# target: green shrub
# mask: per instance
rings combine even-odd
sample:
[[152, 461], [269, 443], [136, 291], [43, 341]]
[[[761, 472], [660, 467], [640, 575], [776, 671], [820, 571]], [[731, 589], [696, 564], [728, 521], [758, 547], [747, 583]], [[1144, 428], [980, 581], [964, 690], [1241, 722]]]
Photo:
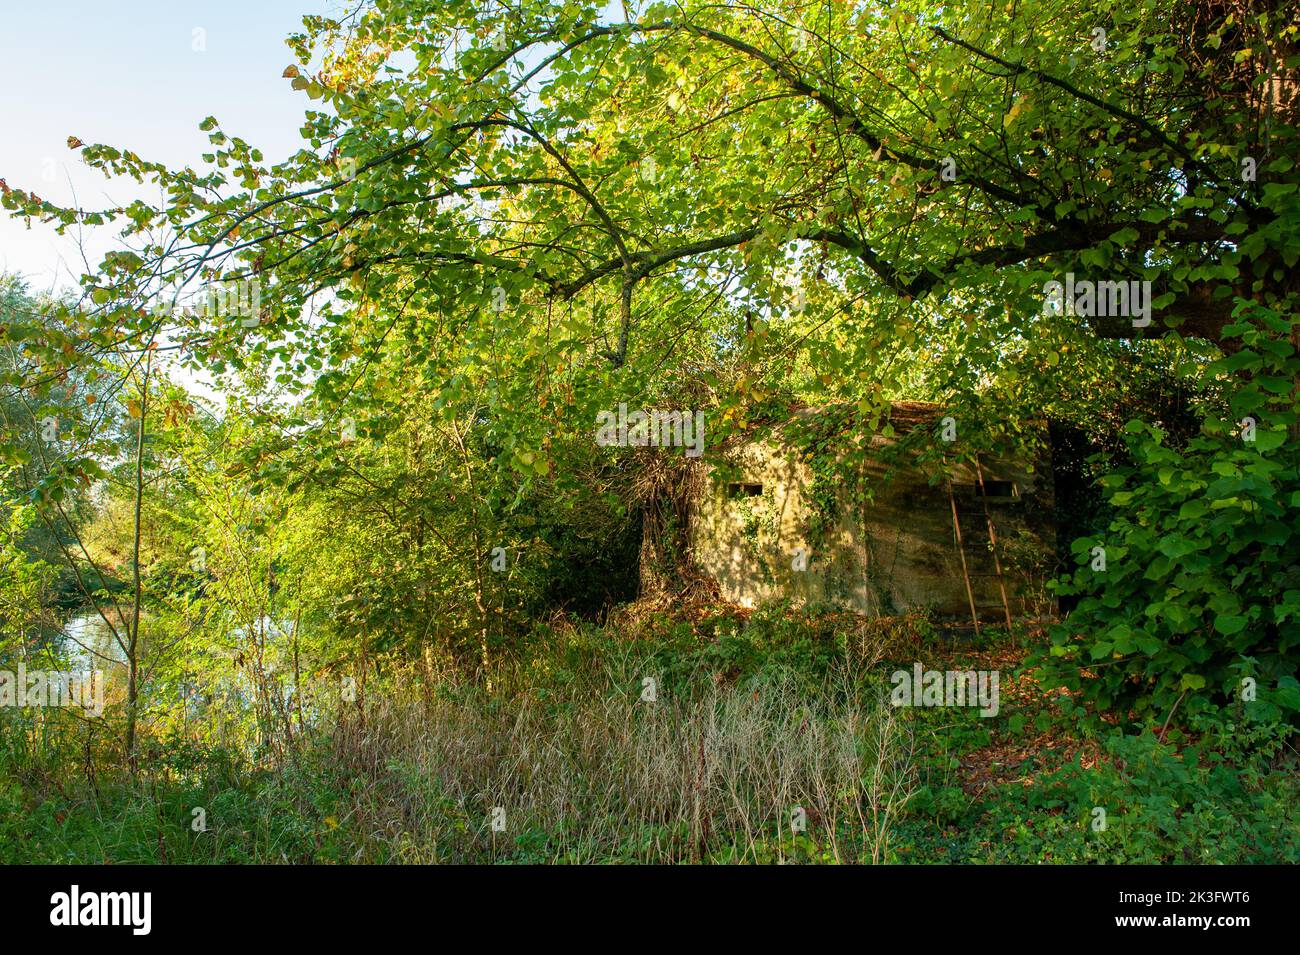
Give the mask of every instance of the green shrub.
[[1126, 440], [1135, 464], [1108, 475], [1104, 484], [1116, 517], [1102, 538], [1077, 540], [1072, 548], [1083, 566], [1058, 586], [1062, 594], [1084, 594], [1076, 610], [1052, 632], [1051, 651], [1038, 657], [1047, 678], [1070, 689], [1099, 710], [1135, 715], [1140, 723], [1166, 719], [1180, 703], [1184, 716], [1215, 709], [1242, 694], [1245, 675], [1273, 693], [1271, 705], [1300, 712], [1294, 679], [1300, 659], [1300, 443], [1287, 436], [1297, 421], [1292, 392], [1300, 364], [1290, 338], [1294, 320], [1263, 308], [1241, 306], [1238, 313], [1249, 318], [1225, 329], [1242, 347], [1210, 365], [1210, 375], [1251, 374], [1250, 384], [1229, 397], [1230, 420], [1206, 420], [1202, 433], [1181, 450], [1167, 446], [1159, 428], [1135, 420], [1126, 426]]
[[1196, 745], [1179, 749], [1149, 733], [1129, 735], [1117, 731], [1104, 738], [1104, 760], [1086, 769], [1081, 757], [1032, 786], [1024, 803], [1031, 812], [1025, 813], [1006, 803], [997, 813], [1019, 861], [1083, 862], [1142, 864], [1179, 863], [1294, 863], [1300, 861], [1300, 788], [1293, 770], [1267, 770], [1254, 753], [1255, 773], [1228, 764], [1221, 754]]

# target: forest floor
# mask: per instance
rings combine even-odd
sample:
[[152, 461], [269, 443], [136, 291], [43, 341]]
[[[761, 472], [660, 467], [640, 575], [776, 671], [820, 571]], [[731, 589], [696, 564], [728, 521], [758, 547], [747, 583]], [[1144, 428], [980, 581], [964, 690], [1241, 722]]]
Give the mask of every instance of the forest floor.
[[[49, 732], [9, 712], [0, 728], [0, 862], [488, 862], [804, 862], [1003, 863], [1074, 862], [1300, 862], [1300, 780], [1292, 738], [1213, 748], [1174, 727], [1165, 736], [1064, 715], [1062, 690], [1044, 688], [1027, 660], [1045, 635], [985, 628], [979, 640], [938, 630], [920, 615], [876, 620], [772, 607], [750, 612], [694, 605], [678, 613], [624, 610], [604, 626], [567, 620], [535, 630], [486, 691], [481, 682], [442, 670], [437, 675], [391, 666], [368, 683], [364, 702], [343, 707], [315, 729], [260, 734], [261, 746], [235, 745], [212, 723], [194, 720], [181, 732], [152, 727], [135, 779], [123, 770], [109, 733]], [[919, 662], [928, 670], [997, 672], [1000, 698], [995, 716], [970, 706], [893, 706], [893, 677]]]

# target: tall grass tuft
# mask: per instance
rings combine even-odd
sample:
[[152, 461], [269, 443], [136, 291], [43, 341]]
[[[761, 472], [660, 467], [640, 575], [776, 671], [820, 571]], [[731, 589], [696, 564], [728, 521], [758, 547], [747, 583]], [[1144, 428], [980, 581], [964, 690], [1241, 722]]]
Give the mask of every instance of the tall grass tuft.
[[352, 778], [350, 830], [363, 835], [355, 849], [360, 859], [393, 853], [404, 862], [518, 861], [545, 862], [880, 862], [886, 857], [891, 827], [912, 786], [909, 736], [882, 694], [842, 670], [829, 674], [814, 692], [790, 675], [744, 684], [694, 680], [673, 691], [657, 688], [651, 701], [640, 678], [628, 680], [629, 660], [613, 658], [598, 672], [581, 674], [559, 692], [521, 686], [491, 697], [473, 686], [443, 682], [435, 695], [381, 694], [364, 710], [344, 714], [332, 739], [334, 764]]

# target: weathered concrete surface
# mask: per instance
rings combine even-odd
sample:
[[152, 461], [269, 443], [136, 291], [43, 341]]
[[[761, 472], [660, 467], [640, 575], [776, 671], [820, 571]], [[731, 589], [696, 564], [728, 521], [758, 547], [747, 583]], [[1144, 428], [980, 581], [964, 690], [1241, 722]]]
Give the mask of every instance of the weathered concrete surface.
[[[970, 617], [970, 609], [946, 482], [935, 467], [936, 484], [919, 467], [873, 461], [864, 468], [861, 494], [847, 487], [834, 490], [834, 518], [814, 540], [812, 531], [816, 510], [811, 499], [814, 476], [802, 452], [778, 430], [774, 436], [732, 449], [741, 476], [706, 482], [693, 507], [691, 545], [695, 567], [716, 579], [723, 597], [746, 607], [787, 596], [797, 603], [823, 603], [876, 616], [923, 608], [942, 615]], [[1046, 612], [1051, 602], [1041, 586], [1054, 555], [1050, 464], [981, 459], [985, 488], [1004, 490], [992, 482], [1011, 482], [1010, 497], [986, 499], [999, 544], [998, 551], [1012, 615]], [[970, 579], [980, 617], [994, 619], [1004, 615], [983, 502], [976, 494], [977, 477], [973, 466], [952, 466], [948, 472], [958, 509]], [[799, 547], [807, 554], [807, 570], [796, 570]], [[938, 408], [927, 407], [919, 422], [938, 418]], [[878, 449], [893, 441], [876, 435], [872, 442]], [[907, 403], [915, 427], [918, 403]], [[760, 496], [749, 496], [755, 484], [763, 488]]]

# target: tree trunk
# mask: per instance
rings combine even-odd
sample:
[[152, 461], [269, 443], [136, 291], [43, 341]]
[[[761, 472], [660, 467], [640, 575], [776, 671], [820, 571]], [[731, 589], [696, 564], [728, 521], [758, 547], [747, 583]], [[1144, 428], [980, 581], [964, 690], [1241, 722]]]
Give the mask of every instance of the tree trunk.
[[135, 485], [133, 525], [133, 594], [132, 617], [127, 646], [128, 685], [127, 698], [127, 720], [125, 746], [128, 766], [133, 776], [137, 770], [136, 745], [139, 686], [139, 660], [142, 589], [140, 558], [142, 527], [142, 507], [144, 487], [144, 454], [146, 419], [148, 408], [148, 388], [151, 365], [151, 354], [146, 354], [142, 383], [135, 467]]

